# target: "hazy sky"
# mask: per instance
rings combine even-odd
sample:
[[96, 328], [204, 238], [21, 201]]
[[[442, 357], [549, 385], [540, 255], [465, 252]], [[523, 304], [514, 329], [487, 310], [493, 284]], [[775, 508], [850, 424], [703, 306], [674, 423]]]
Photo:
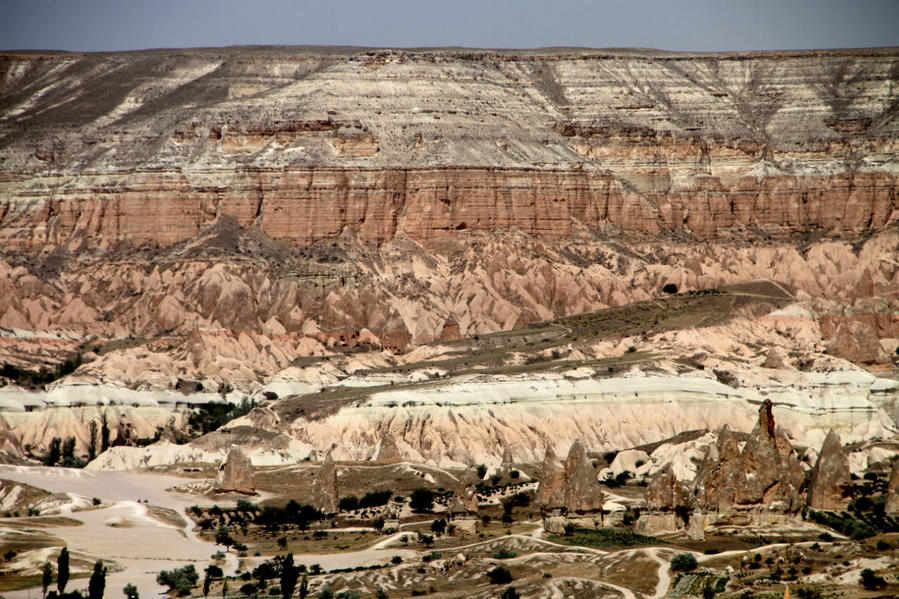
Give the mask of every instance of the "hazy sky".
[[0, 0], [0, 49], [60, 49], [85, 51], [257, 44], [300, 45], [350, 45], [404, 47], [431, 46], [506, 47], [579, 46], [594, 47], [649, 47], [673, 50], [735, 50], [899, 46], [899, 0], [623, 0], [619, 1], [581, 0], [321, 0]]

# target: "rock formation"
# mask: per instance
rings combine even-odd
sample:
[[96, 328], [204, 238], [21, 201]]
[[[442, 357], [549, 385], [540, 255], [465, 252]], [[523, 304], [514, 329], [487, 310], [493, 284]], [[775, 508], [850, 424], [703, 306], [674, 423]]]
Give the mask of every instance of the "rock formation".
[[477, 494], [477, 486], [481, 481], [474, 468], [469, 468], [460, 479], [448, 509], [450, 515], [476, 515], [479, 510]]
[[757, 504], [769, 510], [787, 512], [794, 512], [800, 509], [799, 490], [804, 479], [804, 475], [789, 442], [783, 434], [776, 430], [772, 410], [772, 402], [766, 399], [759, 411], [759, 423], [752, 432], [741, 454], [741, 463], [747, 482], [745, 493], [740, 499], [740, 503]]
[[375, 458], [380, 461], [388, 461], [392, 462], [401, 460], [402, 458], [399, 449], [393, 436], [389, 435], [385, 435], [381, 440]]
[[331, 450], [329, 450], [313, 480], [310, 498], [310, 505], [315, 508], [327, 514], [337, 513], [339, 510], [339, 499], [337, 485], [337, 474]]
[[582, 439], [577, 439], [571, 446], [565, 465], [566, 487], [566, 495], [565, 506], [569, 513], [582, 512], [593, 512], [601, 510], [604, 502], [604, 495], [599, 484], [596, 471], [586, 453], [586, 448]]
[[648, 507], [659, 510], [669, 510], [689, 506], [691, 501], [686, 488], [679, 482], [672, 472], [669, 464], [653, 477], [647, 486], [645, 500]]
[[893, 459], [890, 476], [886, 491], [885, 513], [893, 514], [899, 513], [899, 459]]
[[738, 443], [729, 426], [725, 424], [720, 431], [716, 443], [709, 446], [709, 451], [697, 473], [692, 486], [693, 501], [696, 507], [710, 511], [726, 511], [736, 504], [751, 500], [747, 477]]
[[791, 445], [785, 435], [776, 427], [770, 400], [765, 400], [759, 410], [758, 421], [742, 451], [734, 434], [727, 425], [722, 426], [715, 443], [711, 445], [686, 494], [682, 494], [679, 485], [670, 472], [662, 472], [648, 485], [646, 500], [650, 507], [668, 509], [682, 506], [703, 511], [722, 512], [735, 508], [759, 508], [771, 511], [790, 513], [800, 510], [799, 491], [804, 475]]
[[246, 494], [255, 494], [255, 481], [254, 468], [250, 459], [239, 446], [233, 445], [230, 449], [225, 460], [221, 463], [216, 484], [216, 490], [222, 492], [234, 492]]
[[844, 497], [845, 486], [852, 484], [848, 458], [844, 452], [838, 434], [831, 429], [825, 439], [812, 472], [806, 498], [808, 507], [817, 510], [839, 511], [845, 507], [847, 501]]
[[840, 325], [828, 346], [828, 353], [859, 363], [874, 363], [882, 360], [882, 349], [879, 343], [877, 331], [867, 322], [856, 320], [851, 320]]
[[557, 457], [552, 447], [548, 444], [538, 480], [535, 501], [536, 505], [547, 511], [565, 509], [567, 496], [565, 468]]
[[536, 504], [546, 511], [562, 510], [568, 513], [600, 511], [604, 501], [604, 495], [599, 485], [596, 472], [586, 453], [585, 445], [581, 439], [577, 439], [572, 445], [564, 465], [560, 463], [551, 447], [547, 447], [536, 495]]

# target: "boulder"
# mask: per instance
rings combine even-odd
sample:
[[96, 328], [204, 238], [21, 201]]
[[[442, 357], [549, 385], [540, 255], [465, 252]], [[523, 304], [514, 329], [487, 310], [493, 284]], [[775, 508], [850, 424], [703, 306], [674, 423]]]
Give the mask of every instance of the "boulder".
[[225, 460], [220, 465], [215, 489], [220, 492], [232, 492], [248, 494], [255, 494], [255, 482], [254, 469], [250, 459], [238, 445], [232, 445]]
[[846, 504], [843, 495], [844, 488], [851, 483], [851, 477], [848, 458], [844, 452], [838, 434], [832, 429], [828, 434], [823, 444], [812, 472], [807, 495], [807, 507], [818, 510], [838, 511], [844, 508]]
[[336, 468], [333, 461], [331, 450], [328, 450], [324, 460], [313, 481], [310, 502], [311, 506], [327, 514], [337, 513], [339, 510], [339, 503], [337, 485], [337, 477]]

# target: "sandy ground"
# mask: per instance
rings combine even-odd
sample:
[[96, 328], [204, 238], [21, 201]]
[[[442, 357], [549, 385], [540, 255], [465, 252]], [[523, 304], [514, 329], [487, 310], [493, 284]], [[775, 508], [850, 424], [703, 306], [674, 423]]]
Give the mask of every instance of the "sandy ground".
[[[189, 523], [184, 511], [189, 505], [211, 503], [203, 498], [165, 491], [170, 487], [184, 481], [177, 477], [144, 473], [100, 472], [57, 468], [0, 466], [0, 478], [15, 480], [54, 492], [65, 492], [99, 498], [104, 502], [101, 508], [75, 512], [72, 516], [85, 523], [81, 527], [53, 527], [46, 532], [65, 538], [71, 551], [86, 553], [121, 566], [125, 571], [110, 573], [107, 577], [106, 597], [124, 596], [121, 589], [130, 582], [137, 586], [142, 597], [159, 596], [166, 589], [155, 583], [156, 572], [192, 563], [201, 573], [219, 547], [195, 537], [189, 525], [182, 530], [147, 516], [147, 505], [137, 500], [147, 500], [149, 504], [176, 510]], [[40, 593], [40, 589], [28, 589], [5, 593], [6, 599], [27, 599]], [[68, 588], [79, 588], [88, 584], [86, 579], [71, 582]], [[109, 526], [125, 520], [129, 526]], [[237, 564], [231, 555], [230, 570]]]

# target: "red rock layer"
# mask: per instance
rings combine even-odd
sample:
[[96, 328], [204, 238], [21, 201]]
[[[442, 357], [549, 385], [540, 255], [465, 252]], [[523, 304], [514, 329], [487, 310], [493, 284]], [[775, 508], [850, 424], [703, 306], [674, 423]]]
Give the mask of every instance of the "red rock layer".
[[710, 176], [693, 178], [688, 186], [661, 194], [641, 194], [627, 190], [611, 176], [594, 171], [469, 168], [401, 169], [314, 168], [202, 173], [202, 183], [192, 182], [181, 172], [142, 172], [72, 177], [60, 188], [51, 188], [52, 180], [32, 179], [26, 189], [13, 189], [0, 199], [0, 240], [7, 249], [35, 249], [45, 245], [139, 243], [150, 242], [168, 245], [189, 239], [221, 215], [235, 218], [241, 227], [258, 223], [270, 237], [306, 245], [352, 230], [364, 242], [381, 243], [402, 233], [419, 240], [435, 239], [457, 230], [517, 230], [555, 239], [571, 235], [575, 220], [595, 228], [607, 223], [628, 232], [685, 231], [703, 239], [715, 239], [731, 228], [757, 228], [774, 235], [819, 230], [851, 235], [873, 231], [899, 218], [899, 177], [889, 173], [867, 173], [824, 176], [745, 176], [726, 182]]

